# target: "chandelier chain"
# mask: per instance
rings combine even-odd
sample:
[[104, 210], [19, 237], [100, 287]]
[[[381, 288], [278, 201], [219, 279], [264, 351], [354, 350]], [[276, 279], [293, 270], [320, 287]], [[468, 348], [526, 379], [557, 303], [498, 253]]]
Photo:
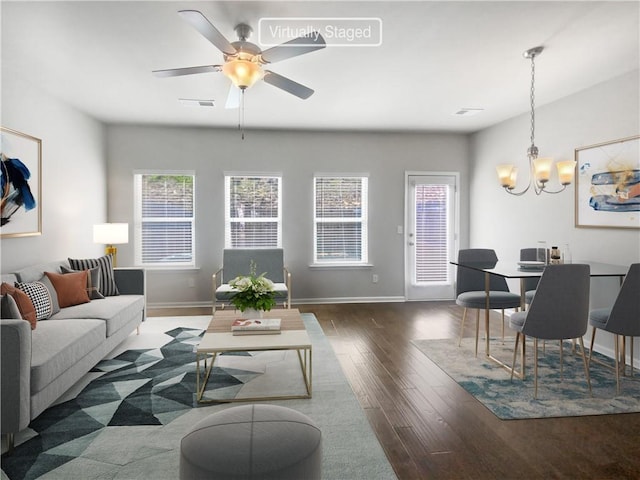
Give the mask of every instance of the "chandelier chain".
[[530, 138], [532, 149], [535, 145], [534, 139], [535, 137], [535, 104], [535, 64], [534, 60], [536, 55], [531, 55], [531, 82], [530, 95], [531, 117], [531, 134]]

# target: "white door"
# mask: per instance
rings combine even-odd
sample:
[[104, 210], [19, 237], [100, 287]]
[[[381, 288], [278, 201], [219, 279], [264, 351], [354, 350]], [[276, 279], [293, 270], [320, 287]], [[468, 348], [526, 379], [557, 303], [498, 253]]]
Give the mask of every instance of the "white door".
[[454, 269], [450, 262], [453, 258], [457, 236], [457, 188], [457, 174], [412, 174], [406, 173], [406, 200], [405, 251], [406, 266], [405, 271], [405, 295], [408, 300], [441, 300], [454, 298]]

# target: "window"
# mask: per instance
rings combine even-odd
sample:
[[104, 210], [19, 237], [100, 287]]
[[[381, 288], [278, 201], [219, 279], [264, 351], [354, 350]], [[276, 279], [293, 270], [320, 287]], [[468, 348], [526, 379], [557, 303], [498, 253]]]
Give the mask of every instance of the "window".
[[253, 175], [226, 175], [225, 180], [225, 248], [242, 248], [273, 247], [280, 248], [282, 244], [281, 236], [281, 176]]
[[194, 199], [195, 175], [191, 172], [177, 172], [173, 173], [138, 173], [134, 175], [135, 205], [135, 260], [137, 265], [152, 266], [183, 266], [191, 267], [195, 266], [194, 233], [195, 229], [194, 212]]
[[316, 176], [314, 180], [314, 194], [315, 198], [314, 219], [314, 264], [366, 264], [368, 260], [368, 236], [367, 217], [368, 178], [360, 176]]

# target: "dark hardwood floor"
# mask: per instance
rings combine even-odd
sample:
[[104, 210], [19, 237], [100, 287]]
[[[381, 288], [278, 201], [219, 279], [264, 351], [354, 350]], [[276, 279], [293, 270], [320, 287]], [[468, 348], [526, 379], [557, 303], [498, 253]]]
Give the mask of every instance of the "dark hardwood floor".
[[[295, 305], [300, 311], [314, 313], [332, 344], [347, 377], [397, 475], [401, 480], [424, 479], [540, 479], [563, 478], [600, 479], [640, 479], [640, 414], [610, 415], [570, 418], [504, 421], [497, 418], [412, 345], [411, 340], [429, 338], [457, 338], [462, 309], [450, 302], [410, 302], [406, 303], [367, 304]], [[183, 310], [184, 315], [210, 313], [210, 310]], [[152, 311], [150, 315], [178, 314], [170, 311]], [[492, 320], [498, 330], [500, 318], [496, 315]], [[471, 320], [466, 336], [473, 336]]]

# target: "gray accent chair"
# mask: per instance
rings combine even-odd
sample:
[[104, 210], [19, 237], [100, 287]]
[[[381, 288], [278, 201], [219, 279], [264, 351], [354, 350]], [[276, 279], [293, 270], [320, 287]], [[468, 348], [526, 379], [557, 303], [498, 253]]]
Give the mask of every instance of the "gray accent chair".
[[[523, 278], [523, 283], [525, 294], [525, 301], [526, 305], [530, 305], [532, 301], [535, 294], [536, 289], [539, 282], [539, 278]], [[538, 248], [524, 248], [520, 250], [520, 261], [538, 261]]]
[[[461, 345], [468, 309], [476, 309], [476, 320], [475, 353], [477, 357], [479, 334], [479, 318], [480, 310], [486, 310], [487, 302], [485, 287], [485, 274], [480, 271], [458, 265], [457, 270], [456, 295], [456, 304], [464, 308], [458, 345]], [[489, 308], [502, 310], [502, 336], [504, 340], [504, 325], [505, 321], [504, 310], [508, 308], [520, 308], [521, 299], [519, 295], [510, 292], [506, 280], [502, 277], [490, 275]], [[491, 268], [497, 263], [498, 259], [494, 249], [463, 249], [458, 252], [458, 263]]]
[[633, 373], [634, 337], [640, 336], [640, 262], [631, 265], [615, 301], [612, 307], [592, 310], [589, 314], [589, 324], [593, 327], [590, 345], [589, 363], [592, 358], [593, 347], [597, 328], [614, 334], [614, 350], [617, 393], [620, 393], [620, 365], [621, 353], [624, 360], [625, 351], [620, 352], [619, 343], [619, 336], [630, 337], [631, 371], [631, 377]]
[[586, 334], [589, 308], [590, 274], [590, 265], [575, 264], [547, 265], [541, 277], [536, 292], [530, 307], [527, 311], [514, 313], [509, 319], [509, 327], [517, 332], [513, 356], [513, 361], [511, 379], [515, 370], [518, 346], [521, 336], [523, 343], [523, 354], [526, 335], [534, 338], [534, 395], [537, 399], [538, 374], [537, 370], [538, 356], [538, 340], [560, 340], [560, 364], [562, 369], [562, 341], [566, 339], [579, 339], [588, 387], [591, 394], [591, 386], [588, 365], [584, 350], [583, 335]]
[[282, 303], [286, 308], [291, 308], [291, 274], [285, 266], [283, 248], [257, 248], [245, 249], [236, 248], [223, 250], [223, 265], [213, 276], [213, 314], [218, 306], [223, 308], [228, 304], [236, 292], [228, 283], [238, 276], [248, 275], [251, 270], [251, 262], [255, 264], [257, 276], [265, 272], [265, 277], [275, 283], [275, 298], [277, 303]]

